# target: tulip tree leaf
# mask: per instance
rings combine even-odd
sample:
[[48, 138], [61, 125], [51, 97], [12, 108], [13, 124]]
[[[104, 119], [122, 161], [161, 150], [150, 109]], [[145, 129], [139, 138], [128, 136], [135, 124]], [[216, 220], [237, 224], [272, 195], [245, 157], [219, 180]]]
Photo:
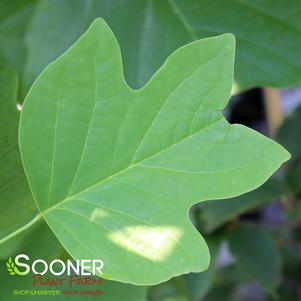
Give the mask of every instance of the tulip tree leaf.
[[37, 204], [47, 222], [69, 253], [75, 258], [101, 258], [105, 265], [103, 272], [112, 279], [135, 284], [154, 284], [179, 274], [206, 270], [209, 263], [209, 253], [205, 241], [188, 220], [188, 211], [191, 205], [199, 201], [233, 197], [255, 188], [263, 183], [289, 156], [288, 152], [274, 142], [242, 125], [229, 125], [220, 112], [227, 104], [233, 80], [234, 38], [229, 34], [197, 41], [180, 48], [172, 54], [144, 87], [139, 90], [132, 90], [126, 83], [123, 75], [120, 49], [114, 35], [104, 21], [97, 19], [83, 36], [63, 55], [47, 67], [34, 84], [26, 98], [21, 116], [19, 140], [24, 167]]
[[16, 101], [17, 81], [15, 73], [12, 69], [0, 63], [0, 147], [0, 210], [1, 214], [0, 223], [0, 240], [13, 232], [30, 220], [37, 213], [37, 209], [28, 186], [22, 165], [18, 145], [18, 133], [19, 113], [16, 106]]
[[[182, 45], [194, 40], [229, 32], [234, 34], [237, 39], [237, 58], [235, 66], [235, 80], [241, 90], [256, 86], [273, 86], [282, 87], [300, 83], [301, 73], [301, 60], [299, 50], [301, 42], [301, 1], [297, 0], [278, 1], [264, 0], [164, 0], [116, 0], [112, 1], [102, 0], [66, 0], [62, 1], [52, 0], [44, 0], [38, 2], [36, 10], [26, 34], [26, 43], [28, 51], [28, 59], [25, 66], [24, 80], [27, 87], [48, 63], [68, 48], [82, 33], [90, 22], [96, 17], [101, 17], [105, 19], [115, 32], [120, 43], [125, 59], [125, 72], [128, 82], [135, 87], [141, 87], [159, 67], [170, 53]], [[63, 34], [61, 28], [64, 28]]]

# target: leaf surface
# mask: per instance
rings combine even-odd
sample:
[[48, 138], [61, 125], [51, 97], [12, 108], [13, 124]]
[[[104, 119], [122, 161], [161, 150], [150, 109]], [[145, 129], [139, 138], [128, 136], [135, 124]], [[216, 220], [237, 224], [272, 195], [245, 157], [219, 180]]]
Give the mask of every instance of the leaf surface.
[[17, 81], [15, 73], [12, 69], [0, 63], [0, 151], [0, 240], [28, 222], [37, 213], [37, 209], [26, 180], [19, 152], [18, 141], [18, 133], [19, 113], [16, 106]]
[[233, 78], [234, 38], [229, 34], [194, 42], [175, 51], [141, 90], [131, 90], [124, 80], [120, 50], [114, 35], [104, 21], [97, 19], [79, 41], [42, 73], [29, 92], [22, 111], [19, 138], [23, 162], [30, 185], [36, 201], [47, 222], [73, 258], [101, 258], [105, 264], [104, 273], [114, 280], [136, 284], [154, 284], [180, 274], [205, 270], [209, 263], [209, 252], [204, 240], [189, 221], [187, 213], [192, 204], [200, 201], [233, 197], [255, 188], [264, 182], [290, 156], [282, 147], [254, 131], [240, 125], [229, 125], [220, 113], [229, 99]]

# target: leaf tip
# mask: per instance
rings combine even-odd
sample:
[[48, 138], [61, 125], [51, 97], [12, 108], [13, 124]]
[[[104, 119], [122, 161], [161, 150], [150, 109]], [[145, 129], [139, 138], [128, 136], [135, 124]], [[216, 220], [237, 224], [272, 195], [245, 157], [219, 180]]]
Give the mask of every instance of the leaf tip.
[[94, 20], [90, 25], [88, 30], [103, 28], [109, 28], [109, 26], [107, 22], [102, 18], [99, 17], [95, 19]]
[[226, 46], [230, 51], [234, 53], [235, 51], [236, 43], [236, 39], [234, 34], [230, 33], [226, 33], [222, 35], [219, 37], [223, 39]]
[[283, 163], [291, 159], [291, 155], [289, 151], [288, 151], [283, 147], [282, 146], [283, 150]]
[[284, 147], [280, 144], [278, 142], [274, 141], [274, 142], [278, 148], [278, 153], [280, 164], [282, 164], [291, 159], [291, 155], [289, 151]]

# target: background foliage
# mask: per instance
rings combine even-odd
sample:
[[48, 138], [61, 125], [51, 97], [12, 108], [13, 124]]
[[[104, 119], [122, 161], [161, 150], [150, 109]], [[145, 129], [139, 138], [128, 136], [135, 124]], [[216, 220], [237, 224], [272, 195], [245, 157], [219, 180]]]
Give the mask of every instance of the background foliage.
[[[20, 164], [17, 143], [18, 111], [11, 105], [13, 101], [21, 103], [32, 83], [45, 66], [63, 52], [83, 33], [94, 18], [100, 16], [106, 20], [116, 34], [121, 46], [127, 82], [134, 88], [141, 87], [171, 52], [181, 45], [196, 39], [228, 32], [235, 34], [237, 41], [237, 53], [235, 69], [235, 91], [243, 91], [252, 87], [285, 87], [301, 83], [301, 2], [297, 0], [280, 1], [264, 0], [226, 0], [116, 0], [112, 1], [100, 0], [1, 0], [0, 5], [0, 149], [0, 209], [1, 218], [0, 239], [30, 220], [37, 213]], [[198, 205], [191, 209], [191, 218], [199, 231], [205, 234], [211, 250], [212, 261], [208, 272], [177, 277], [165, 283], [147, 289], [139, 287], [113, 288], [112, 292], [120, 291], [125, 300], [160, 300], [164, 301], [205, 300], [301, 300], [300, 285], [301, 247], [300, 240], [301, 210], [300, 203], [301, 153], [300, 140], [301, 110], [297, 109], [284, 122], [275, 138], [292, 153], [292, 159], [277, 175], [257, 190], [234, 199]], [[42, 223], [34, 226], [39, 230], [31, 229], [0, 245], [0, 253], [3, 263], [12, 255], [23, 251], [35, 253], [39, 249], [38, 257], [47, 257], [68, 256], [50, 231]], [[266, 133], [267, 127], [265, 109], [258, 109], [255, 113], [247, 109], [242, 122], [259, 129], [257, 111], [262, 112], [260, 130]], [[240, 102], [241, 111], [255, 101], [245, 93], [234, 96], [232, 109], [228, 113], [230, 121], [234, 121], [234, 110]], [[46, 243], [37, 244], [37, 233], [42, 233]], [[8, 290], [2, 281], [1, 292]], [[132, 294], [126, 298], [122, 289]]]

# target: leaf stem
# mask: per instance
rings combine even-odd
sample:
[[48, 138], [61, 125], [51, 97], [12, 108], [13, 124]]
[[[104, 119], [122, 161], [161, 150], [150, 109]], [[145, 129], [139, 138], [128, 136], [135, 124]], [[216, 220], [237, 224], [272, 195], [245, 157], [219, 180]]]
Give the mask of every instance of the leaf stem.
[[5, 237], [1, 239], [0, 240], [0, 244], [2, 244], [7, 241], [13, 237], [19, 235], [17, 234], [21, 233], [29, 228], [34, 224], [42, 217], [42, 213], [40, 213], [37, 215], [31, 220], [26, 224], [15, 231], [11, 233]]

